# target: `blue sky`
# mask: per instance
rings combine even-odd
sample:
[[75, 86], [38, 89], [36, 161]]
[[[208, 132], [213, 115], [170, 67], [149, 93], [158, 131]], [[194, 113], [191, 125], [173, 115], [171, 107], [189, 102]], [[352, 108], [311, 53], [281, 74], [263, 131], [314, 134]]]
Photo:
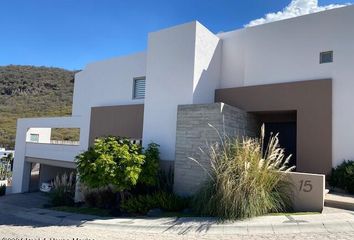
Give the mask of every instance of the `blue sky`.
[[[195, 20], [199, 21], [215, 33], [241, 28], [252, 20], [264, 17], [265, 13], [281, 11], [289, 4], [291, 0], [0, 0], [0, 65], [16, 64], [61, 67], [69, 69], [82, 69], [87, 63], [115, 56], [123, 55], [145, 50], [147, 42], [147, 33], [171, 26]], [[354, 2], [354, 0], [319, 0], [319, 5], [340, 4]]]

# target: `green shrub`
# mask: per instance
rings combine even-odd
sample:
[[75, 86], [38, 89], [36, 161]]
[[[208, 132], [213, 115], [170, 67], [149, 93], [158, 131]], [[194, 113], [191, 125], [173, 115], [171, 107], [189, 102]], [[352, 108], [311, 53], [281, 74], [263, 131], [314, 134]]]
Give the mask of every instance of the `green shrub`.
[[4, 184], [0, 186], [0, 196], [4, 196], [6, 193], [6, 185]]
[[350, 193], [354, 194], [354, 161], [344, 161], [344, 162], [332, 170], [332, 172], [329, 183], [333, 187], [337, 187], [342, 189]]
[[93, 189], [87, 189], [84, 191], [84, 195], [85, 203], [90, 207], [94, 207], [106, 209], [112, 209], [117, 207], [117, 193], [110, 188], [111, 187], [105, 187], [107, 188]]
[[[262, 128], [262, 135], [260, 139], [247, 138], [239, 139], [220, 137], [221, 142], [210, 146], [208, 154], [211, 165], [211, 169], [207, 172], [210, 178], [206, 184], [194, 198], [193, 203], [194, 209], [201, 215], [214, 216], [224, 219], [239, 219], [252, 217], [265, 214], [271, 212], [279, 212], [284, 211], [291, 205], [289, 183], [283, 171], [289, 171], [293, 169], [286, 166], [291, 156], [284, 160], [284, 149], [279, 148], [278, 135], [272, 136], [265, 151], [263, 151], [264, 135], [264, 125]], [[194, 161], [201, 166], [197, 160], [190, 158]]]
[[75, 187], [75, 180], [73, 172], [69, 175], [68, 176], [65, 172], [61, 177], [57, 175], [53, 182], [53, 188], [51, 192], [49, 193], [50, 201], [53, 206], [70, 206], [74, 205]]
[[88, 206], [94, 208], [92, 207], [97, 207], [98, 203], [98, 194], [96, 190], [91, 190], [92, 189], [88, 190], [85, 190], [83, 196], [84, 194], [84, 200], [85, 202]]
[[145, 157], [142, 153], [142, 149], [139, 145], [131, 143], [129, 139], [117, 137], [108, 137], [104, 138], [100, 138], [95, 141], [94, 146], [87, 151], [81, 154], [76, 157], [77, 169], [79, 173], [81, 182], [91, 188], [98, 188], [110, 186], [116, 191], [120, 192], [129, 189], [137, 184], [139, 176], [141, 172]]
[[154, 186], [157, 184], [158, 180], [159, 163], [160, 159], [159, 154], [160, 154], [159, 149], [159, 145], [154, 143], [150, 143], [147, 148], [144, 152], [145, 158], [144, 164], [142, 166], [142, 170], [139, 176], [139, 182], [143, 185], [150, 186]]
[[174, 173], [172, 167], [170, 167], [168, 171], [168, 172], [161, 170], [159, 171], [158, 176], [157, 187], [156, 187], [158, 191], [162, 191], [170, 193], [174, 192], [173, 191], [174, 177]]
[[159, 208], [166, 211], [172, 211], [170, 212], [180, 211], [188, 207], [189, 203], [189, 198], [184, 198], [177, 196], [172, 193], [162, 192], [156, 192], [156, 193], [145, 195], [137, 195], [123, 201], [121, 205], [121, 210], [122, 210], [128, 213], [141, 214], [146, 214], [150, 209]]
[[8, 168], [7, 164], [2, 165], [1, 163], [0, 168], [0, 180], [6, 180], [11, 176], [11, 172], [8, 172], [7, 168]]

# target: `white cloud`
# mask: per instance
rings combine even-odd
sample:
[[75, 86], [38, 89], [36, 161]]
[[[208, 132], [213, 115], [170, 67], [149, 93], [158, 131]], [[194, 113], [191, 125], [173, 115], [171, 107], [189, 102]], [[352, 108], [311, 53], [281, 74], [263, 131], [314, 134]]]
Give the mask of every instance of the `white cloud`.
[[341, 5], [337, 4], [332, 4], [324, 6], [319, 6], [318, 4], [318, 0], [292, 0], [290, 4], [285, 8], [282, 11], [271, 13], [266, 14], [265, 17], [254, 20], [247, 24], [245, 27], [249, 27], [267, 23], [281, 20], [295, 17], [303, 15], [322, 11], [341, 7], [346, 6], [351, 4], [348, 4], [350, 3]]

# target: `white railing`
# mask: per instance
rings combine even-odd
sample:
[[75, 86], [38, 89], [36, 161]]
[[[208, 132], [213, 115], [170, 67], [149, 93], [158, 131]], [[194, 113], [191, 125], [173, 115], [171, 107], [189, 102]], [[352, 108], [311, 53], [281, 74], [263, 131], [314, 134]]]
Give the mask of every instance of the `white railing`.
[[50, 140], [50, 144], [65, 145], [80, 145], [80, 142], [79, 141], [63, 140]]
[[51, 141], [47, 143], [45, 142], [38, 142], [30, 141], [26, 141], [26, 143], [37, 144], [45, 144], [62, 145], [72, 145], [77, 146], [75, 145], [80, 145], [80, 142], [78, 141], [62, 140], [49, 140]]

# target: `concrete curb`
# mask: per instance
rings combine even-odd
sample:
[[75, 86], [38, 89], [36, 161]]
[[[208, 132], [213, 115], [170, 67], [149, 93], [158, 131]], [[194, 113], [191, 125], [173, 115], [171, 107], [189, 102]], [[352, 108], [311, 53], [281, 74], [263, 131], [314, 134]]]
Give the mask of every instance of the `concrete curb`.
[[352, 211], [354, 211], [354, 197], [353, 195], [338, 193], [328, 193], [325, 198], [325, 206], [330, 207], [344, 209]]

